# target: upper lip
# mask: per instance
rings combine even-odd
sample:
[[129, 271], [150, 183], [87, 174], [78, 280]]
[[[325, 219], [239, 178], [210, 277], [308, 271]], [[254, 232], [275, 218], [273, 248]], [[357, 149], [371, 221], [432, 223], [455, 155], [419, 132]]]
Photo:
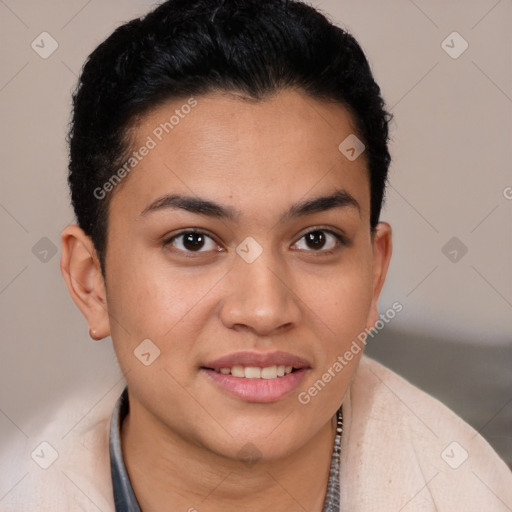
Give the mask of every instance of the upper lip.
[[232, 368], [233, 366], [260, 367], [262, 368], [277, 365], [291, 366], [296, 369], [311, 367], [307, 360], [289, 353], [283, 352], [260, 353], [244, 351], [230, 354], [206, 363], [201, 367], [217, 370], [223, 368]]

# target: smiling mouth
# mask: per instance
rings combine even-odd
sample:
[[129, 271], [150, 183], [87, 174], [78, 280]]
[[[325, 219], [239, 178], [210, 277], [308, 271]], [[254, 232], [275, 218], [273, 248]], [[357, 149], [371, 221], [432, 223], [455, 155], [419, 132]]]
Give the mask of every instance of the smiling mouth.
[[309, 361], [296, 355], [281, 351], [277, 351], [264, 353], [251, 351], [242, 351], [225, 355], [217, 359], [204, 362], [199, 368], [201, 372], [216, 389], [245, 402], [270, 403], [284, 399], [297, 389], [312, 368]]
[[223, 367], [219, 369], [204, 367], [204, 369], [225, 375], [230, 375], [237, 378], [254, 379], [265, 379], [267, 380], [279, 378], [295, 372], [299, 370], [299, 368], [295, 368], [291, 366], [280, 365], [276, 365], [264, 367], [248, 366], [235, 365], [231, 367]]

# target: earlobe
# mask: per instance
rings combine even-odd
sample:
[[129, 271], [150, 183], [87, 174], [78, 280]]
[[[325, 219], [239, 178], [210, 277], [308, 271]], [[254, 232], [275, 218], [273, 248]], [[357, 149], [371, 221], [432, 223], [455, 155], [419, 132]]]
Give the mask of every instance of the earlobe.
[[69, 225], [61, 232], [62, 254], [60, 268], [72, 299], [85, 317], [89, 325], [89, 335], [94, 339], [101, 339], [110, 335], [110, 329], [105, 286], [100, 266], [94, 246], [91, 240], [78, 225]]
[[379, 297], [383, 287], [387, 274], [392, 253], [392, 228], [387, 222], [379, 222], [376, 227], [376, 231], [373, 235], [372, 239], [373, 253], [373, 267], [372, 272], [373, 286], [372, 293], [373, 291], [372, 301], [367, 328], [371, 328], [376, 323], [379, 318], [378, 303]]

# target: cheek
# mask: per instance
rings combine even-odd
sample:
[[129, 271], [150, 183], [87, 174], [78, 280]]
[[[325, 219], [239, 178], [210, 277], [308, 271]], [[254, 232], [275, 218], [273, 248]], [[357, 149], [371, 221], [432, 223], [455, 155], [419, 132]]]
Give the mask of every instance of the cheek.
[[333, 267], [327, 272], [315, 273], [301, 273], [299, 278], [298, 295], [315, 315], [319, 324], [324, 325], [324, 331], [335, 338], [337, 346], [360, 332], [365, 328], [372, 301], [372, 282], [371, 265], [363, 255], [355, 255], [342, 264]]
[[307, 310], [311, 312], [308, 322], [313, 330], [319, 348], [315, 352], [316, 366], [315, 371], [304, 385], [298, 398], [300, 403], [312, 408], [315, 417], [324, 418], [334, 413], [345, 393], [363, 352], [364, 347], [359, 337], [365, 328], [372, 301], [372, 278], [369, 264], [363, 257], [355, 258], [353, 264], [342, 266], [329, 275], [319, 276], [305, 276], [302, 281], [302, 288], [310, 290]]
[[[118, 260], [118, 264], [111, 266], [111, 270], [107, 278], [108, 288], [108, 307], [113, 340], [123, 340], [123, 350], [132, 350], [144, 339], [152, 339], [162, 348], [167, 347], [171, 339], [194, 339], [194, 330], [199, 330], [202, 324], [198, 316], [203, 310], [202, 302], [214, 285], [224, 275], [220, 268], [208, 267], [203, 270], [172, 266], [162, 257], [152, 259], [150, 254], [140, 252], [140, 257], [133, 250], [130, 256]], [[194, 322], [189, 321], [194, 316]]]

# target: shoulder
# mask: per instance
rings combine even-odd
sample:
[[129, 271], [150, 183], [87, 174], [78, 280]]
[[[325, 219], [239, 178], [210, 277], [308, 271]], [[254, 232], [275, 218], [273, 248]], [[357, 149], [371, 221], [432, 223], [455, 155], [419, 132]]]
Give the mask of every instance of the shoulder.
[[37, 510], [45, 512], [58, 510], [97, 511], [109, 512], [114, 510], [110, 464], [109, 443], [110, 423], [115, 403], [124, 386], [118, 385], [95, 403], [87, 404], [81, 396], [71, 397], [61, 404], [50, 421], [30, 435], [18, 435], [0, 452], [0, 493], [3, 497], [0, 502], [0, 511], [16, 512]]
[[[509, 510], [512, 506], [512, 472], [482, 436], [442, 403], [392, 371], [369, 357], [363, 356], [343, 404], [347, 412], [345, 447], [347, 467], [355, 467], [360, 477], [365, 479], [364, 491], [374, 496], [387, 495], [394, 506], [404, 510], [424, 510], [453, 511], [477, 508], [489, 510]], [[363, 481], [356, 479], [355, 490]]]

